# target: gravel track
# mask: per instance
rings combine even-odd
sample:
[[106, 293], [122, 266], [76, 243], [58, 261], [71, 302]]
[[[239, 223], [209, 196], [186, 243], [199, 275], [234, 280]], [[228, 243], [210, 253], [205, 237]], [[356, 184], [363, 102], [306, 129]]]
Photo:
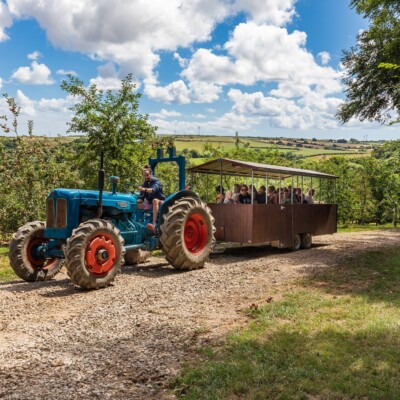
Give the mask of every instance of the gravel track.
[[266, 248], [238, 249], [213, 256], [204, 269], [190, 272], [177, 272], [162, 258], [151, 258], [149, 262], [138, 267], [124, 267], [113, 286], [102, 290], [86, 292], [74, 286], [63, 271], [53, 281], [37, 283], [17, 281], [0, 284], [0, 399], [171, 399], [175, 397], [167, 389], [168, 384], [178, 372], [183, 361], [190, 359], [194, 346], [225, 334], [229, 330], [243, 323], [245, 316], [241, 310], [256, 302], [264, 303], [271, 294], [289, 288], [295, 278], [337, 265], [346, 258], [372, 249], [400, 245], [400, 230], [337, 234], [315, 238], [313, 249], [292, 253]]

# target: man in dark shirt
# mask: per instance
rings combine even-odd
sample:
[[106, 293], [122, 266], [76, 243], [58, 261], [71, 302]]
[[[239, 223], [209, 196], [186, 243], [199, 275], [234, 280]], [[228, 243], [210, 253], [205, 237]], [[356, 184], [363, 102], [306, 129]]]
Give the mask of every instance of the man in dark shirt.
[[248, 186], [246, 185], [242, 185], [240, 189], [239, 199], [239, 203], [244, 204], [251, 204], [251, 197], [248, 192]]
[[139, 208], [148, 210], [153, 208], [153, 223], [147, 225], [147, 228], [155, 232], [156, 226], [156, 222], [158, 214], [159, 208], [163, 203], [165, 199], [162, 189], [162, 185], [160, 181], [156, 178], [152, 176], [152, 172], [149, 165], [145, 165], [142, 171], [144, 179], [142, 186], [139, 186], [140, 194], [139, 198], [137, 202]]
[[262, 185], [259, 189], [258, 191], [257, 198], [257, 203], [260, 204], [265, 204], [266, 202], [266, 187]]

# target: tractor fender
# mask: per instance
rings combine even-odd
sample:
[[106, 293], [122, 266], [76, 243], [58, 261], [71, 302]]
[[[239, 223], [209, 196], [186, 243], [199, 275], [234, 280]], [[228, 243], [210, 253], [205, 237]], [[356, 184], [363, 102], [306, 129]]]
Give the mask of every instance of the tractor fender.
[[198, 194], [190, 190], [181, 190], [183, 191], [176, 192], [167, 197], [167, 198], [164, 202], [160, 208], [159, 213], [159, 220], [158, 224], [162, 221], [162, 217], [167, 211], [170, 206], [178, 200], [184, 197], [187, 197], [200, 198]]

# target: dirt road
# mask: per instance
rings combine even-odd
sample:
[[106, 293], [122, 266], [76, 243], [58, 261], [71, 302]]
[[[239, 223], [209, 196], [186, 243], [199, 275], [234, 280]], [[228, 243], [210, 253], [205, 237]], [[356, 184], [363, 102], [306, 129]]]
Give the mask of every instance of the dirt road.
[[316, 269], [331, 267], [343, 262], [346, 258], [371, 249], [400, 245], [400, 231], [368, 231], [370, 232], [340, 234], [316, 238], [313, 249], [293, 253], [265, 248], [238, 250], [214, 256], [204, 269], [185, 273], [176, 272], [161, 258], [154, 258], [140, 267], [125, 267], [112, 287], [102, 290], [85, 292], [71, 284], [64, 273], [60, 273], [55, 281], [30, 284], [19, 281], [0, 284], [0, 399], [131, 399], [174, 398], [166, 388], [167, 383], [176, 375], [182, 362], [189, 358], [195, 345], [221, 335], [243, 322], [244, 315], [242, 309], [254, 303], [264, 303], [270, 294], [287, 288], [296, 277], [309, 274]]

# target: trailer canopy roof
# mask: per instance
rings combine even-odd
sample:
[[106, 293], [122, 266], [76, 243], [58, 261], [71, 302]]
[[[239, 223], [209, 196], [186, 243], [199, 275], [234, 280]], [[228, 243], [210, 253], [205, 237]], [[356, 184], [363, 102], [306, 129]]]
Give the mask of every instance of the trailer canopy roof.
[[252, 173], [254, 177], [264, 178], [267, 176], [276, 179], [283, 179], [294, 176], [299, 176], [329, 179], [336, 179], [337, 176], [314, 171], [266, 164], [256, 163], [238, 160], [233, 160], [224, 158], [220, 158], [188, 169], [189, 172], [194, 173], [213, 174], [233, 176], [252, 177]]

